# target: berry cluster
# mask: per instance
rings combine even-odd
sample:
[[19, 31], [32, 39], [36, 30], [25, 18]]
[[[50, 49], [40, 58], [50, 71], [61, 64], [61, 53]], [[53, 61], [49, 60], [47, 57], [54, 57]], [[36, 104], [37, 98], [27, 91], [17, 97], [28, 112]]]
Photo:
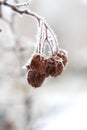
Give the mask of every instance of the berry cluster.
[[[35, 53], [30, 61], [26, 67], [27, 67], [28, 71], [27, 77], [28, 83], [35, 87], [40, 87], [43, 82], [45, 79], [45, 78], [50, 76], [55, 77], [61, 74], [67, 62], [67, 56], [65, 51], [59, 48], [59, 44], [56, 36], [53, 31], [45, 20], [45, 19], [40, 16], [34, 12], [31, 11], [26, 8], [23, 10], [20, 9], [22, 8], [20, 7], [28, 5], [26, 3], [14, 5], [7, 2], [7, 0], [4, 0], [4, 2], [0, 2], [0, 4], [6, 6], [10, 8], [14, 11], [20, 14], [24, 14], [32, 16], [36, 19], [38, 23], [37, 26], [38, 31], [37, 32], [36, 42], [35, 49]], [[48, 59], [47, 57], [43, 55], [47, 50], [46, 49], [46, 44], [49, 48], [51, 56], [50, 55]], [[13, 27], [11, 23], [10, 25], [13, 30]], [[13, 14], [12, 17], [13, 19]], [[17, 39], [16, 40], [17, 42]]]
[[60, 49], [59, 51], [55, 53], [51, 56], [48, 58], [47, 58], [44, 56], [38, 53], [35, 54], [32, 58], [30, 63], [28, 67], [28, 73], [27, 77], [28, 83], [35, 87], [40, 87], [43, 82], [44, 81], [46, 77], [50, 76], [54, 76], [55, 77], [61, 74], [67, 62], [67, 57], [66, 52]]

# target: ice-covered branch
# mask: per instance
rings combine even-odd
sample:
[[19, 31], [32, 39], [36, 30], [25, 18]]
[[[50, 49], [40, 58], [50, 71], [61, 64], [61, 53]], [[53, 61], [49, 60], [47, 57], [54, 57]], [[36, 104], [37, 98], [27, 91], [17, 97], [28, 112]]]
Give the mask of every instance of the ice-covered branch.
[[[53, 31], [47, 23], [42, 17], [31, 11], [27, 9], [21, 9], [22, 5], [23, 6], [29, 5], [29, 2], [25, 3], [18, 4], [20, 3], [15, 4], [11, 4], [6, 1], [2, 1], [4, 2], [0, 2], [0, 4], [6, 6], [10, 8], [17, 13], [22, 14], [20, 15], [24, 14], [32, 16], [38, 21], [38, 26], [39, 24], [38, 30], [40, 28], [41, 31], [39, 35], [38, 33], [39, 44], [38, 42], [39, 45], [36, 45], [40, 47], [37, 49], [38, 51], [38, 53], [40, 53], [42, 48], [41, 46], [44, 46], [44, 42], [47, 42], [49, 45], [52, 53], [52, 50], [55, 51], [58, 51], [59, 45], [58, 46], [58, 41]], [[42, 36], [43, 34], [41, 33], [45, 33], [46, 37], [45, 36], [44, 40], [42, 40]], [[43, 28], [42, 25], [40, 23], [42, 22], [43, 24]], [[52, 49], [52, 45], [53, 45], [53, 49]], [[51, 41], [50, 39], [51, 36]], [[43, 30], [44, 28], [44, 32]]]

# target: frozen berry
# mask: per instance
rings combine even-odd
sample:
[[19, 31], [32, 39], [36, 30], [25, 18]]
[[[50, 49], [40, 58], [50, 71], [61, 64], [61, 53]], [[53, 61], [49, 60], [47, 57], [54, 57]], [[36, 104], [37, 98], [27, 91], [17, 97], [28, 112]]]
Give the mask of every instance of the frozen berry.
[[52, 57], [48, 59], [48, 66], [47, 64], [46, 72], [47, 76], [52, 75], [50, 76], [55, 76], [55, 77], [59, 75], [59, 73], [60, 75], [63, 70], [63, 65], [60, 59], [56, 59], [55, 57]]
[[66, 52], [61, 49], [60, 50], [57, 54], [57, 56], [61, 58], [65, 67], [66, 64], [67, 62], [67, 57]]
[[44, 57], [45, 56], [43, 56], [39, 54], [35, 54], [32, 58], [30, 65], [30, 68], [38, 73], [40, 73], [44, 74], [46, 69], [46, 65], [47, 63]]
[[27, 79], [29, 84], [30, 84], [34, 87], [40, 87], [43, 82], [45, 78], [45, 75], [43, 74], [38, 73], [32, 70], [31, 70], [29, 71], [28, 72]]
[[57, 67], [56, 68], [56, 72], [54, 76], [56, 77], [57, 76], [61, 74], [63, 70], [64, 66], [60, 59], [57, 59], [56, 61]]

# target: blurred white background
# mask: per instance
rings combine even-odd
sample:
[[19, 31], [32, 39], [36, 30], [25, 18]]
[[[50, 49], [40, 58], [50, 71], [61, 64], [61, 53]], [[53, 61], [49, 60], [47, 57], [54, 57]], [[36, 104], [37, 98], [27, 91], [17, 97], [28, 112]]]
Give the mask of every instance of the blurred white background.
[[[33, 53], [35, 48], [37, 29], [37, 24], [35, 20], [30, 16], [16, 14], [14, 20], [13, 29], [10, 28], [10, 24], [8, 22], [12, 20], [11, 17], [12, 11], [8, 8], [3, 5], [2, 9], [0, 13], [4, 16], [0, 18], [0, 29], [2, 30], [0, 33], [0, 130], [54, 130], [52, 129], [59, 130], [87, 130], [87, 81], [87, 26], [87, 0], [42, 0], [32, 0], [28, 8], [35, 12], [44, 18], [45, 18], [48, 23], [54, 31], [57, 36], [59, 42], [59, 46], [64, 49], [68, 51], [68, 64], [62, 75], [56, 78], [47, 78], [41, 87], [36, 89], [31, 87], [27, 82], [26, 77], [26, 71], [21, 68], [27, 61]], [[8, 2], [13, 2], [13, 0], [8, 0]], [[24, 0], [20, 0], [19, 2], [25, 2]]]

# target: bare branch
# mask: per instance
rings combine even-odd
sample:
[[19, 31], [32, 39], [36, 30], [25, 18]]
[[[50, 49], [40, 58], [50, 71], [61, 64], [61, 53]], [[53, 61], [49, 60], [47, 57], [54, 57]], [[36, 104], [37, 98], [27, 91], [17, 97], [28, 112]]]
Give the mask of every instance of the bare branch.
[[6, 6], [10, 8], [14, 11], [20, 14], [25, 14], [30, 15], [34, 17], [39, 21], [40, 21], [41, 17], [39, 17], [36, 13], [32, 12], [29, 10], [22, 10], [18, 8], [14, 5], [6, 2], [2, 2], [1, 4]]
[[[20, 14], [26, 14], [32, 16], [36, 19], [37, 19], [39, 26], [40, 28], [41, 26], [40, 25], [40, 21], [42, 21], [42, 24], [43, 22], [45, 28], [46, 28], [47, 31], [48, 29], [53, 40], [51, 43], [50, 44], [50, 40], [48, 40], [50, 38], [48, 37], [49, 33], [48, 35], [46, 34], [46, 39], [45, 37], [44, 41], [47, 40], [47, 43], [50, 45], [51, 51], [52, 49], [51, 44], [53, 41], [53, 43], [55, 47], [55, 51], [58, 51], [58, 47], [59, 48], [57, 39], [53, 31], [47, 23], [42, 17], [31, 11], [27, 9], [22, 10], [22, 9], [19, 8], [19, 7], [28, 5], [29, 3], [30, 2], [26, 3], [19, 4], [19, 3], [14, 5], [6, 2], [4, 1], [2, 4], [10, 8], [14, 11]], [[39, 41], [41, 42], [42, 33], [41, 31], [40, 35], [41, 34], [39, 38], [40, 40]], [[43, 44], [41, 43], [40, 43], [39, 42], [39, 46], [41, 49], [41, 45], [40, 44]], [[40, 49], [38, 50], [40, 53]], [[48, 32], [44, 32], [46, 33]]]

